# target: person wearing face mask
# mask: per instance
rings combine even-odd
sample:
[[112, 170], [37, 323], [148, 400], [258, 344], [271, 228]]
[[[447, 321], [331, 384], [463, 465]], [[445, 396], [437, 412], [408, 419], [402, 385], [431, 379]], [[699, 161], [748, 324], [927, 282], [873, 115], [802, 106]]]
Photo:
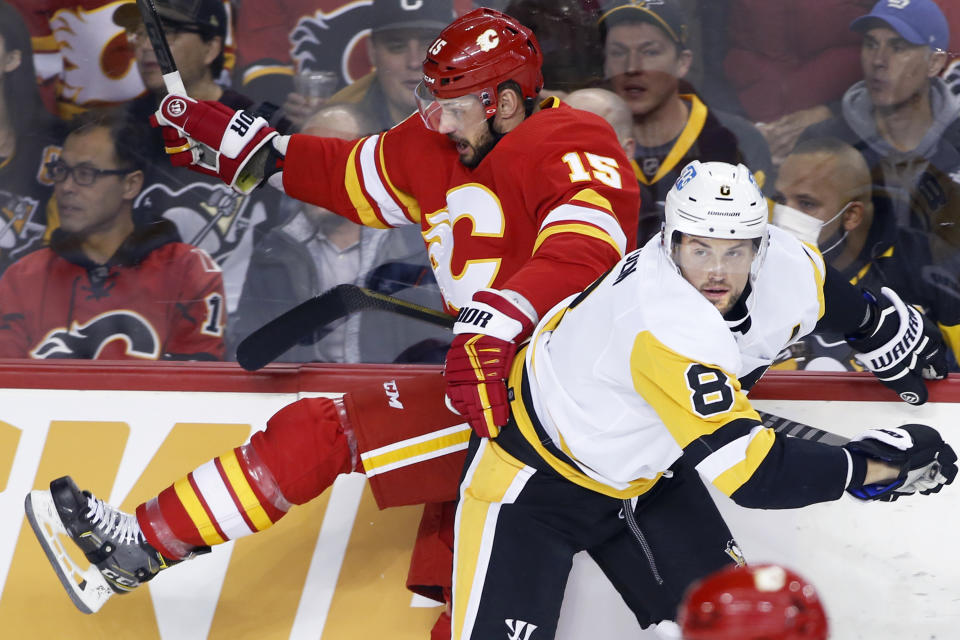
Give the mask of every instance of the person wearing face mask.
[[[854, 285], [876, 291], [885, 286], [897, 291], [907, 303], [920, 307], [939, 327], [952, 353], [951, 368], [956, 370], [956, 355], [960, 346], [960, 289], [955, 270], [937, 264], [933, 258], [939, 238], [896, 224], [893, 200], [886, 194], [873, 190], [870, 172], [863, 156], [852, 146], [836, 138], [817, 138], [801, 142], [786, 158], [776, 179], [772, 222], [804, 241], [818, 246], [825, 260]], [[792, 346], [781, 358], [783, 368], [859, 370], [852, 352], [840, 336], [816, 334]]]

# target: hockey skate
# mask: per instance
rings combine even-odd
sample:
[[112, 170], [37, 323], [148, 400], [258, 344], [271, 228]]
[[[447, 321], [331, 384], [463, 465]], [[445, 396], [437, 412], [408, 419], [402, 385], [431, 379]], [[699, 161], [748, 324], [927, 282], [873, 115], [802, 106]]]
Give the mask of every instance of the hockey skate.
[[[25, 497], [25, 510], [28, 521], [66, 591], [77, 608], [88, 614], [96, 612], [115, 593], [127, 593], [152, 578], [161, 570], [175, 562], [166, 559], [145, 540], [134, 515], [124, 513], [96, 498], [86, 491], [81, 492], [68, 475], [50, 482], [50, 491], [35, 490]], [[84, 570], [74, 562], [63, 546], [63, 539], [68, 536], [81, 549], [92, 564]]]

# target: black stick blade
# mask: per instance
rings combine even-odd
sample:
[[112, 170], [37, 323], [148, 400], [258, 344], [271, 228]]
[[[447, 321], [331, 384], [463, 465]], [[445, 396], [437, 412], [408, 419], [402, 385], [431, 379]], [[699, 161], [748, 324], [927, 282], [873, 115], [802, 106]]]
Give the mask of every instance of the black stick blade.
[[443, 312], [371, 291], [355, 285], [341, 284], [320, 295], [306, 301], [274, 319], [247, 336], [237, 347], [237, 361], [246, 370], [255, 371], [272, 362], [307, 336], [337, 320], [357, 311], [378, 310], [394, 313], [446, 328], [453, 328], [454, 318]]
[[237, 361], [245, 370], [255, 371], [274, 361], [289, 349], [297, 344], [303, 336], [349, 313], [342, 301], [339, 285], [321, 295], [310, 299], [287, 311], [250, 334], [237, 347]]

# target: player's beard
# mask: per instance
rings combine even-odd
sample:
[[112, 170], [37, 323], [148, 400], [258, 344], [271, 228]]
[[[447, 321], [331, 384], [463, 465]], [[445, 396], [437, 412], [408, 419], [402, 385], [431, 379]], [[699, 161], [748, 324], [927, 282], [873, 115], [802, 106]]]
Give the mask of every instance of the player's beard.
[[474, 144], [465, 139], [448, 134], [448, 137], [455, 143], [464, 145], [468, 148], [463, 151], [459, 151], [459, 158], [462, 164], [468, 168], [472, 169], [478, 166], [485, 157], [493, 148], [497, 144], [497, 139], [489, 130], [485, 130], [479, 139]]

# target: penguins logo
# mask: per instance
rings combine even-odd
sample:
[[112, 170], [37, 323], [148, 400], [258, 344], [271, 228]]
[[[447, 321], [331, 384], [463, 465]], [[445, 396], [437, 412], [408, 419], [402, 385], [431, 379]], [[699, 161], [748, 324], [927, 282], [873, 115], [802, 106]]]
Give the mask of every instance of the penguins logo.
[[741, 550], [735, 540], [732, 539], [727, 542], [725, 552], [730, 558], [734, 560], [737, 565], [741, 567], [746, 565], [746, 562]]
[[30, 352], [30, 356], [37, 359], [96, 359], [104, 348], [110, 343], [118, 340], [126, 343], [125, 354], [131, 357], [156, 360], [159, 355], [159, 340], [154, 329], [147, 320], [138, 314], [128, 311], [111, 311], [98, 315], [84, 325], [73, 323], [70, 329], [58, 328], [50, 331], [40, 343]]

